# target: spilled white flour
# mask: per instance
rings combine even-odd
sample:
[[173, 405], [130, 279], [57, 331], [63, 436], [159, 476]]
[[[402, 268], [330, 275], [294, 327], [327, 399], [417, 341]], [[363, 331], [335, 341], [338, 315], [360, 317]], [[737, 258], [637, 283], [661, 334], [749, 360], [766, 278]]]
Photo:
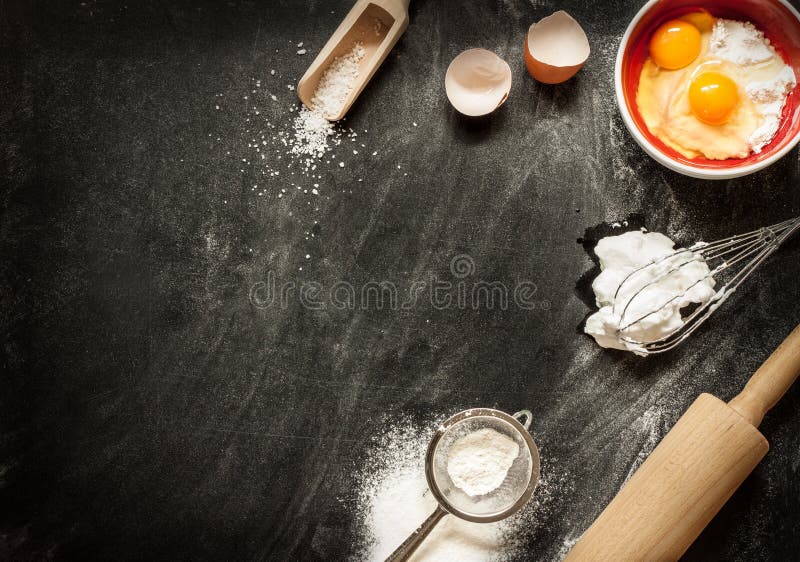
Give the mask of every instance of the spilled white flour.
[[321, 112], [314, 111], [303, 106], [293, 121], [293, 136], [290, 150], [291, 154], [307, 158], [309, 163], [314, 159], [322, 158], [328, 149], [328, 138], [334, 135], [335, 131], [332, 124], [325, 118]]
[[322, 158], [328, 150], [329, 138], [335, 134], [334, 125], [326, 118], [338, 115], [353, 90], [355, 81], [359, 74], [359, 66], [366, 53], [363, 44], [356, 42], [350, 51], [334, 59], [323, 73], [313, 94], [310, 108], [303, 106], [293, 123], [294, 134], [291, 146], [291, 153], [306, 158], [306, 169], [313, 165], [313, 160]]
[[[362, 171], [371, 167], [370, 159], [387, 155], [367, 145], [368, 129], [355, 130], [342, 122], [332, 123], [325, 118], [322, 110], [310, 110], [299, 102], [293, 82], [297, 79], [273, 68], [265, 70], [264, 76], [252, 78], [235, 91], [215, 93], [211, 106], [220, 119], [220, 131], [208, 133], [209, 141], [219, 148], [221, 155], [246, 182], [246, 186], [254, 196], [280, 204], [290, 218], [302, 214], [306, 220], [309, 213], [317, 214], [326, 199], [330, 199], [336, 182], [331, 180], [335, 174], [346, 173], [355, 180], [347, 188], [341, 187], [336, 191], [352, 194], [354, 185], [364, 182], [365, 178], [359, 176]], [[329, 111], [338, 110], [352, 91], [352, 78], [358, 75], [358, 62], [366, 56], [364, 48], [354, 42], [351, 51], [334, 59], [323, 74], [314, 94], [316, 102]], [[306, 231], [306, 240], [315, 237], [310, 224]], [[304, 42], [291, 42], [292, 53], [298, 46]], [[230, 125], [236, 128], [231, 135]]]
[[491, 428], [484, 428], [468, 434], [455, 441], [448, 452], [447, 465], [447, 472], [454, 484], [469, 496], [473, 497], [487, 494], [498, 488], [506, 478], [508, 471], [519, 454], [519, 446], [513, 439]]
[[715, 281], [706, 262], [700, 254], [688, 251], [675, 254], [675, 243], [663, 234], [646, 232], [641, 230], [603, 238], [597, 244], [595, 252], [600, 262], [601, 272], [592, 284], [599, 310], [587, 319], [585, 332], [593, 336], [601, 347], [628, 350], [640, 355], [645, 355], [641, 342], [654, 342], [669, 336], [684, 324], [681, 309], [693, 303], [704, 304], [715, 296]]
[[[623, 482], [626, 483], [655, 449], [663, 435], [663, 421], [664, 413], [658, 406], [650, 406], [640, 417], [635, 420], [629, 429], [641, 439], [641, 446], [636, 456], [630, 466]], [[635, 443], [638, 439], [631, 439]]]
[[[390, 425], [372, 450], [360, 474], [356, 476], [358, 483], [357, 511], [361, 520], [363, 532], [363, 544], [357, 558], [372, 561], [383, 561], [433, 512], [437, 504], [428, 488], [424, 473], [424, 456], [434, 429], [407, 422]], [[411, 558], [412, 561], [439, 562], [473, 562], [502, 560], [518, 552], [527, 533], [534, 531], [538, 527], [537, 512], [542, 513], [553, 499], [553, 489], [542, 479], [532, 501], [517, 514], [497, 523], [471, 523], [450, 515], [444, 517]]]

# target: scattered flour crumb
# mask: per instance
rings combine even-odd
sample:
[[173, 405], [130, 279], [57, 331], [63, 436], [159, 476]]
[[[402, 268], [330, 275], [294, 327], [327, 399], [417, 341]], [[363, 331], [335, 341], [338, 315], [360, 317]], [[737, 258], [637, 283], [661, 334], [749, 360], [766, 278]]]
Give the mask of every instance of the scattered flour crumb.
[[[435, 508], [436, 502], [428, 490], [424, 474], [424, 458], [429, 441], [433, 433], [434, 424], [421, 424], [403, 416], [388, 416], [376, 424], [382, 428], [372, 439], [367, 448], [362, 466], [355, 474], [356, 490], [355, 508], [360, 524], [358, 548], [353, 559], [382, 562]], [[412, 562], [479, 562], [539, 558], [528, 547], [537, 534], [565, 516], [563, 501], [564, 496], [574, 491], [574, 483], [570, 474], [558, 468], [564, 464], [543, 454], [541, 479], [531, 500], [519, 513], [499, 522], [486, 524], [471, 523], [449, 515], [442, 520], [411, 559]], [[587, 346], [588, 351], [594, 351], [594, 346]]]
[[[369, 459], [358, 477], [359, 483], [357, 508], [363, 527], [362, 551], [357, 558], [371, 561], [383, 561], [436, 508], [436, 502], [428, 490], [424, 474], [424, 458], [428, 442], [432, 434], [432, 428], [424, 428], [408, 421], [389, 427], [378, 439], [370, 452]], [[520, 550], [522, 533], [528, 526], [526, 515], [530, 516], [531, 509], [525, 508], [518, 514], [500, 522], [483, 524], [467, 522], [451, 515], [446, 516], [429, 535], [412, 557], [411, 561], [466, 562], [499, 561]]]

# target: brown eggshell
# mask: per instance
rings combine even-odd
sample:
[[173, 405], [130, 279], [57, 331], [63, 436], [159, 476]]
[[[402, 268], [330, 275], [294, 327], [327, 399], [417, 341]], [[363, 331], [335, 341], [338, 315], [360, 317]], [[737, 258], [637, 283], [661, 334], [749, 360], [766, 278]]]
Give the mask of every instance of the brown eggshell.
[[538, 81], [549, 84], [561, 83], [575, 75], [585, 63], [590, 53], [588, 39], [580, 25], [564, 11], [559, 11], [530, 26], [525, 42], [525, 63], [530, 74]]

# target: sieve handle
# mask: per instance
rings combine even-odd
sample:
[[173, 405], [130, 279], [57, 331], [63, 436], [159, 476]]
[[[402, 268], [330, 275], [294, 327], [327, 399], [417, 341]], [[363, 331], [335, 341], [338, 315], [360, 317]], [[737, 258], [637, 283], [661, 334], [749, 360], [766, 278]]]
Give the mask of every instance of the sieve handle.
[[[514, 418], [521, 423], [526, 430], [529, 430], [532, 420], [532, 412], [526, 409], [525, 410], [521, 410], [513, 414]], [[525, 422], [521, 421], [521, 417], [525, 417]]]
[[438, 505], [436, 509], [390, 556], [386, 560], [386, 562], [404, 562], [410, 558], [422, 542], [430, 533], [436, 525], [447, 512]]

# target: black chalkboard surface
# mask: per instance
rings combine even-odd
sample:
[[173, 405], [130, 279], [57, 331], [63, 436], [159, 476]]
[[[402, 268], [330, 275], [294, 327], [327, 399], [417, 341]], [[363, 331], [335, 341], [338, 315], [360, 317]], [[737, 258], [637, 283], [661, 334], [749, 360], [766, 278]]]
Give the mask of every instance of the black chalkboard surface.
[[[462, 408], [481, 406], [534, 411], [533, 431], [549, 475], [568, 480], [527, 535], [523, 559], [553, 560], [568, 538], [579, 535], [614, 495], [649, 439], [634, 429], [648, 411], [658, 439], [703, 390], [728, 400], [799, 320], [800, 241], [787, 244], [685, 345], [670, 354], [644, 359], [598, 348], [579, 329], [588, 309], [582, 275], [594, 265], [578, 241], [590, 227], [632, 217], [682, 243], [742, 232], [800, 214], [800, 172], [796, 150], [760, 174], [716, 183], [682, 177], [660, 166], [635, 145], [619, 117], [613, 94], [613, 63], [619, 39], [640, 2], [412, 1], [410, 28], [348, 115], [341, 143], [309, 177], [276, 156], [282, 132], [291, 131], [296, 81], [348, 9], [349, 1], [132, 2], [0, 2], [0, 157], [2, 161], [2, 392], [0, 396], [0, 558], [12, 560], [337, 560], [359, 557], [360, 526], [352, 474], [363, 468], [364, 448], [385, 420], [406, 416], [428, 426]], [[800, 552], [800, 389], [794, 387], [761, 426], [773, 449], [687, 554], [686, 560], [790, 560]], [[509, 101], [488, 119], [467, 122], [448, 105], [442, 84], [448, 63], [461, 50], [480, 45], [509, 60], [514, 76]], [[593, 48], [589, 62], [574, 79], [556, 87], [537, 84], [525, 73], [522, 45], [530, 23], [563, 8], [584, 25]], [[404, 296], [421, 280], [526, 286], [526, 304], [464, 306], [427, 299], [377, 306], [381, 287], [393, 286]], [[336, 307], [328, 298], [335, 286], [376, 287], [363, 302]], [[283, 301], [270, 291], [293, 285]]]

